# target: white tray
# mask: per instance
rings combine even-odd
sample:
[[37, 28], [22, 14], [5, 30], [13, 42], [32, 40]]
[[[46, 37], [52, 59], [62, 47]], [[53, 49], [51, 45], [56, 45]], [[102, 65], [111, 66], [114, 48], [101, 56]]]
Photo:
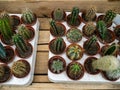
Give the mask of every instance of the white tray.
[[[65, 70], [63, 73], [59, 74], [53, 74], [48, 68], [48, 77], [50, 81], [55, 82], [70, 82], [83, 83], [87, 83], [85, 82], [90, 83], [107, 83], [105, 82], [110, 83], [118, 84], [120, 83], [120, 79], [116, 81], [112, 82], [105, 79], [104, 79], [100, 73], [96, 75], [92, 75], [88, 74], [85, 70], [84, 76], [79, 80], [75, 80], [77, 81], [71, 80], [67, 75]], [[58, 55], [64, 58], [66, 62], [67, 66], [71, 61], [71, 59], [70, 61], [66, 55], [66, 52], [63, 52], [65, 53]], [[80, 62], [83, 66], [84, 64], [85, 59], [89, 57], [89, 56], [84, 53], [82, 58], [76, 62]], [[82, 40], [76, 44], [78, 44], [82, 46], [83, 48], [83, 41], [84, 43], [87, 39], [83, 37], [82, 36]], [[62, 37], [66, 43], [66, 47], [72, 43], [69, 43], [66, 37], [64, 37], [66, 36]], [[67, 24], [66, 22], [62, 22], [62, 24], [64, 24], [66, 28], [66, 30], [70, 29], [70, 28]], [[82, 28], [85, 24], [82, 22], [78, 28], [78, 29], [82, 30]], [[49, 59], [53, 56], [55, 56], [55, 54], [54, 54], [49, 51]], [[117, 25], [113, 23], [111, 27], [108, 28], [112, 30], [113, 30], [113, 26], [114, 27]], [[50, 41], [54, 38], [50, 33]], [[98, 58], [101, 56], [98, 54], [93, 56]], [[104, 14], [102, 13], [97, 13], [97, 16]], [[100, 43], [100, 47], [101, 47], [104, 45], [102, 44], [98, 41], [100, 40], [97, 41]], [[67, 15], [71, 13], [70, 12], [66, 12]], [[118, 42], [116, 39], [114, 42]], [[81, 16], [81, 13], [78, 14]], [[119, 58], [120, 58], [120, 56], [116, 57]], [[116, 21], [115, 19], [114, 21]]]
[[[23, 86], [27, 86], [31, 84], [33, 80], [34, 75], [34, 71], [36, 58], [37, 46], [38, 38], [39, 34], [38, 36], [39, 32], [39, 24], [40, 24], [38, 20], [37, 18], [37, 22], [34, 24], [36, 25], [30, 26], [34, 28], [35, 32], [35, 36], [33, 40], [28, 43], [31, 43], [32, 47], [33, 45], [33, 50], [32, 55], [28, 58], [24, 60], [27, 60], [29, 62], [31, 69], [29, 73], [26, 77], [22, 78], [17, 78], [12, 75], [11, 79], [8, 81], [4, 83], [1, 83], [0, 85], [14, 85]], [[14, 61], [7, 65], [11, 67], [15, 61], [20, 60], [18, 59], [23, 59], [18, 57], [18, 56], [15, 56], [14, 60], [12, 60]], [[15, 15], [21, 17], [21, 14], [9, 14], [11, 15]], [[10, 47], [14, 48], [12, 49], [15, 49], [15, 46], [14, 45]], [[5, 46], [3, 43], [2, 44]]]

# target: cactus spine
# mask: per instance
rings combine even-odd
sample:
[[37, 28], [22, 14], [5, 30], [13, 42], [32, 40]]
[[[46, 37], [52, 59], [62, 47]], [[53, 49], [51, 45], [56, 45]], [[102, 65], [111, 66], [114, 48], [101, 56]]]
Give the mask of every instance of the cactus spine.
[[6, 51], [2, 44], [0, 42], [0, 58], [1, 58], [5, 59], [6, 57]]

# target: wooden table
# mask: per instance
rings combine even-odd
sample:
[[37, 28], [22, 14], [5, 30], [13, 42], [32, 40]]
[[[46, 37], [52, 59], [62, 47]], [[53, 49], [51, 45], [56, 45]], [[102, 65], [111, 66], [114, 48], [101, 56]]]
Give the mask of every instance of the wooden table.
[[114, 1], [114, 2], [110, 0], [111, 1], [103, 0], [88, 0], [82, 1], [76, 0], [76, 2], [73, 0], [63, 0], [65, 1], [55, 0], [51, 1], [51, 0], [43, 0], [38, 1], [30, 0], [23, 0], [23, 2], [16, 2], [18, 1], [12, 2], [8, 1], [4, 2], [0, 2], [0, 11], [6, 10], [11, 13], [21, 13], [21, 9], [25, 8], [23, 7], [28, 7], [34, 11], [37, 15], [39, 19], [41, 26], [40, 25], [39, 37], [37, 53], [36, 64], [34, 76], [34, 79], [31, 85], [26, 87], [6, 86], [2, 86], [1, 85], [0, 90], [68, 90], [91, 89], [98, 89], [96, 88], [102, 89], [106, 89], [110, 88], [112, 89], [116, 89], [120, 88], [120, 85], [107, 84], [98, 84], [92, 83], [94, 84], [88, 83], [53, 83], [48, 80], [48, 74], [47, 76], [48, 66], [47, 67], [48, 60], [48, 53], [49, 33], [50, 35], [49, 31], [50, 25], [49, 27], [50, 14], [53, 9], [57, 7], [61, 7], [66, 11], [67, 11], [71, 10], [73, 6], [76, 6], [80, 8], [81, 10], [89, 8], [91, 6], [96, 6], [98, 11], [99, 12], [103, 12], [108, 9], [115, 9], [119, 14], [120, 12], [120, 2], [118, 1]]

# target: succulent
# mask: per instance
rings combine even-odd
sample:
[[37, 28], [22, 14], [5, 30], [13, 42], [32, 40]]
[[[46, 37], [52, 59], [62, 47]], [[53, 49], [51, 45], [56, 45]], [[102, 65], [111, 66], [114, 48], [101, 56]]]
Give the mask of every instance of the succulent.
[[77, 42], [81, 40], [82, 38], [82, 34], [79, 29], [75, 28], [71, 28], [67, 33], [66, 36], [68, 40], [68, 41], [73, 42]]
[[86, 36], [90, 36], [95, 32], [96, 28], [96, 27], [93, 22], [89, 22], [85, 25], [84, 30], [85, 31], [83, 31]]
[[0, 67], [0, 81], [2, 77], [3, 79], [5, 72], [5, 70], [3, 66], [1, 64]]
[[83, 54], [83, 50], [82, 49], [79, 45], [75, 44], [72, 44], [68, 47], [67, 52], [67, 56], [72, 60], [77, 60], [81, 58]]
[[51, 69], [53, 69], [53, 72], [61, 73], [59, 72], [64, 69], [63, 64], [63, 62], [61, 60], [57, 59], [58, 60], [54, 60], [51, 66]]
[[57, 24], [53, 19], [51, 22], [50, 20], [51, 30], [51, 34], [53, 34], [53, 36], [63, 36], [65, 33], [64, 26], [63, 28], [62, 24]]
[[110, 10], [108, 10], [105, 15], [103, 19], [107, 25], [108, 24], [111, 23], [114, 18], [116, 15], [116, 13], [114, 11]]
[[26, 8], [22, 13], [22, 18], [25, 23], [29, 24], [33, 23], [36, 19], [35, 15], [30, 9]]
[[6, 51], [3, 45], [0, 43], [0, 58], [4, 58], [5, 60], [6, 56]]
[[19, 27], [18, 25], [18, 34], [20, 34], [25, 40], [29, 40], [31, 37], [31, 33], [29, 29], [23, 24], [22, 23]]
[[85, 17], [84, 17], [86, 21], [93, 21], [94, 17], [95, 19], [96, 13], [96, 9], [97, 8], [93, 7], [89, 9], [88, 9], [85, 14]]
[[53, 14], [54, 20], [59, 21], [63, 19], [64, 17], [64, 13], [63, 9], [59, 8], [58, 8], [54, 10]]
[[106, 25], [104, 21], [98, 21], [97, 24], [97, 29], [101, 39], [104, 40], [105, 40], [105, 39], [107, 35], [107, 29]]
[[104, 71], [109, 71], [114, 70], [118, 68], [120, 63], [119, 62], [119, 61], [116, 57], [107, 55], [108, 56], [104, 56], [100, 58], [99, 59], [92, 62], [92, 66], [94, 69], [98, 69]]

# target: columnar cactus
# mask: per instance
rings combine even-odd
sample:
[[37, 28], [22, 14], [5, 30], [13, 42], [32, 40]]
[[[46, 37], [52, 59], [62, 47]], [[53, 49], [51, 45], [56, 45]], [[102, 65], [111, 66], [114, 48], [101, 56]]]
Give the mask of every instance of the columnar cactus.
[[95, 32], [96, 28], [96, 27], [93, 22], [88, 22], [84, 27], [84, 31], [83, 31], [86, 36], [90, 36]]
[[2, 44], [0, 42], [0, 58], [1, 58], [5, 59], [6, 57], [6, 51]]
[[85, 14], [85, 17], [84, 17], [86, 21], [93, 21], [94, 17], [95, 19], [96, 13], [96, 8], [92, 7], [93, 8], [88, 9]]

